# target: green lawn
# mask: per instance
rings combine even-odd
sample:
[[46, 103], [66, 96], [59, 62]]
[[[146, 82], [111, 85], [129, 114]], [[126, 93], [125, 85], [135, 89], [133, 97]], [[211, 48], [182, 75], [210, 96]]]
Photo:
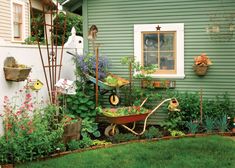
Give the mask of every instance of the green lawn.
[[73, 153], [59, 158], [25, 164], [16, 166], [18, 168], [88, 168], [235, 168], [235, 141], [228, 138], [217, 136], [209, 136], [211, 137], [189, 138], [177, 139], [173, 140], [139, 143], [134, 143], [117, 146], [109, 148], [93, 150], [80, 153]]

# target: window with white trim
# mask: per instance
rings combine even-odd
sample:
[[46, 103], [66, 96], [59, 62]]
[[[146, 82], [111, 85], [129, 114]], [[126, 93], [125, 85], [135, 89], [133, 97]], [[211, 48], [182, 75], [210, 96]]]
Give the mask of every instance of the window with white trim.
[[22, 41], [23, 39], [23, 34], [24, 36], [23, 30], [24, 32], [23, 25], [24, 25], [23, 20], [24, 22], [23, 14], [24, 6], [22, 2], [14, 1], [12, 4], [12, 37], [13, 41]]
[[154, 78], [184, 78], [184, 24], [180, 23], [174, 24], [140, 24], [134, 25], [134, 50], [135, 60], [143, 66], [148, 66], [156, 63], [158, 67], [155, 73], [150, 75]]

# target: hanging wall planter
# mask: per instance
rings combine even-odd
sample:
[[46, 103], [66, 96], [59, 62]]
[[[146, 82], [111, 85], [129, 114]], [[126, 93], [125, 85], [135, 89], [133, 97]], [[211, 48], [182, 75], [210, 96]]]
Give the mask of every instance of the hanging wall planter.
[[202, 53], [201, 55], [194, 58], [194, 63], [193, 68], [196, 74], [196, 75], [201, 76], [207, 75], [206, 74], [209, 67], [209, 65], [213, 64], [212, 63], [211, 61], [205, 53]]
[[4, 62], [4, 66], [3, 71], [4, 69], [5, 79], [8, 81], [16, 81], [14, 82], [24, 81], [28, 76], [31, 70], [31, 68], [26, 66], [26, 65], [21, 64], [17, 64], [15, 58], [13, 57], [7, 57]]
[[202, 76], [206, 75], [208, 68], [208, 66], [206, 65], [193, 65], [193, 68], [195, 72], [198, 76]]

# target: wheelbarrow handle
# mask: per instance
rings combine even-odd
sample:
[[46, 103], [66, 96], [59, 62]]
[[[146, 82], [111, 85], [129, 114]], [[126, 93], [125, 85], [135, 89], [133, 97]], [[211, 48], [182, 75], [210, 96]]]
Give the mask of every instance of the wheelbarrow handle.
[[141, 108], [147, 100], [148, 98], [149, 97], [145, 98], [143, 102], [141, 104], [139, 108]]
[[[131, 129], [127, 126], [123, 124], [122, 125], [122, 126], [131, 132], [136, 135], [141, 135], [145, 132], [147, 124], [147, 121], [150, 115], [154, 113], [161, 105], [168, 101], [170, 101], [173, 99], [169, 98], [167, 99], [166, 99], [161, 102], [157, 105], [158, 106], [154, 108], [146, 117], [144, 121], [144, 124], [142, 132], [138, 133], [136, 132], [132, 129]], [[147, 98], [143, 101], [142, 105], [143, 104], [146, 102]]]

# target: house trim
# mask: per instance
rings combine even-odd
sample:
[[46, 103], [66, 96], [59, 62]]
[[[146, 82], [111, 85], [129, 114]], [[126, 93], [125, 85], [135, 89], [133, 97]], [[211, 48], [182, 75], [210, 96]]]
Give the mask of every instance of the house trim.
[[185, 77], [184, 70], [184, 24], [182, 23], [175, 23], [173, 24], [135, 24], [134, 27], [134, 54], [136, 62], [137, 62], [141, 63], [142, 59], [141, 61], [141, 36], [142, 32], [156, 32], [156, 27], [160, 26], [162, 31], [176, 31], [176, 47], [177, 51], [176, 68], [176, 74], [152, 74], [151, 76], [154, 78], [171, 78], [182, 79]]

